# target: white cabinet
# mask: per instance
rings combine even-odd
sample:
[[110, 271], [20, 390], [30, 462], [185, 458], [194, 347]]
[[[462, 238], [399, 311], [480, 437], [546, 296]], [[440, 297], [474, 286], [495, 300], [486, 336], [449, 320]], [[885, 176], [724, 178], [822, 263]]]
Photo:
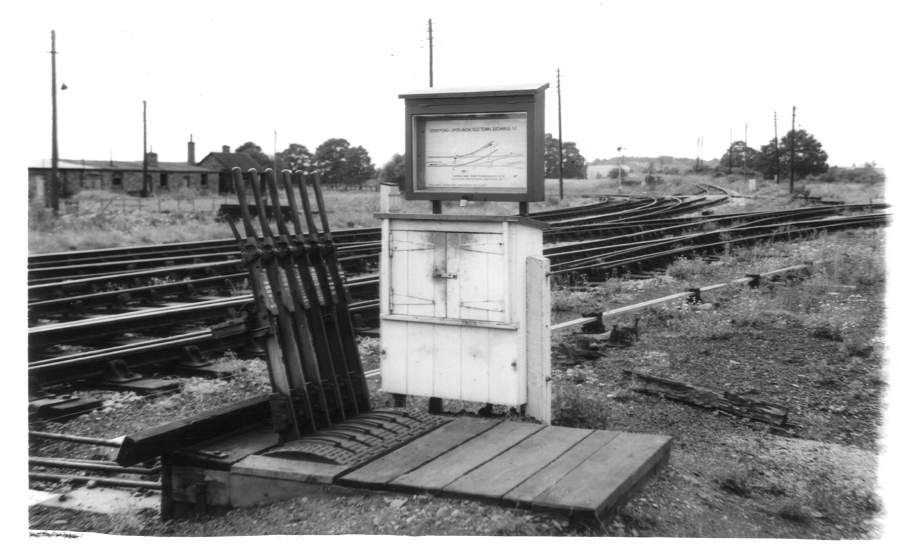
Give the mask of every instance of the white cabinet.
[[[525, 276], [526, 257], [542, 257], [542, 223], [516, 216], [476, 216], [379, 214], [382, 219], [381, 307], [382, 387], [387, 392], [515, 406], [527, 403], [527, 354], [525, 325], [528, 312]], [[544, 302], [532, 297], [531, 308]]]

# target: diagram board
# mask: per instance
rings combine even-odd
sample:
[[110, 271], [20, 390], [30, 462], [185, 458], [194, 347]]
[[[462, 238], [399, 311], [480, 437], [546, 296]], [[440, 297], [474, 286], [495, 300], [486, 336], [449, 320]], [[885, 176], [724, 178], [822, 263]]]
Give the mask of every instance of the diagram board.
[[513, 190], [527, 188], [527, 114], [523, 112], [442, 116], [415, 117], [416, 136], [419, 147], [423, 149], [423, 187], [429, 189]]

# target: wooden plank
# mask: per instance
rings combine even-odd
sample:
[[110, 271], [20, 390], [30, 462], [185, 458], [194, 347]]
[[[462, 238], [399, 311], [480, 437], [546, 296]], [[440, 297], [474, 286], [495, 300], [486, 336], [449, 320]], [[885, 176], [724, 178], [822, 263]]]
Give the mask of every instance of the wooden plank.
[[549, 259], [542, 257], [526, 257], [526, 291], [525, 306], [526, 342], [525, 346], [526, 356], [527, 414], [544, 424], [551, 424], [551, 394], [552, 390], [551, 373], [551, 347], [550, 342], [551, 300], [549, 288]]
[[525, 364], [519, 364], [519, 333], [509, 331], [487, 330], [486, 342], [488, 351], [488, 389], [487, 398], [483, 400], [488, 403], [510, 406], [517, 406], [526, 401], [519, 395], [524, 392], [519, 390], [525, 382], [525, 378], [521, 371]]
[[329, 484], [340, 474], [348, 470], [347, 466], [330, 464], [257, 455], [252, 455], [233, 465], [231, 471], [232, 475], [302, 482], [309, 482]]
[[490, 460], [517, 444], [540, 429], [541, 425], [506, 421], [452, 449], [420, 467], [394, 479], [389, 485], [389, 488], [418, 490], [439, 491], [460, 477]]
[[499, 420], [465, 417], [461, 417], [358, 469], [339, 478], [339, 483], [370, 487], [383, 487], [396, 478], [427, 463], [437, 457], [490, 429], [499, 424]]
[[264, 425], [237, 433], [229, 434], [189, 446], [178, 450], [171, 454], [173, 464], [181, 466], [190, 465], [213, 469], [227, 470], [235, 463], [250, 455], [261, 452], [277, 445], [280, 440], [279, 435], [273, 431], [271, 426]]
[[499, 500], [504, 495], [591, 434], [591, 430], [551, 426], [542, 429], [496, 457], [446, 486], [443, 490], [448, 493]]
[[628, 433], [619, 436], [604, 446], [551, 487], [533, 500], [533, 506], [567, 512], [571, 514], [588, 514], [601, 517], [610, 511], [649, 475], [654, 468], [667, 460], [670, 448], [671, 438], [667, 436]]
[[381, 387], [384, 392], [404, 395], [408, 394], [407, 387], [406, 350], [405, 344], [408, 328], [408, 324], [404, 322], [384, 321], [380, 324], [382, 349], [381, 358]]
[[515, 506], [525, 506], [530, 504], [533, 500], [555, 484], [597, 451], [619, 436], [622, 432], [606, 431], [595, 431], [519, 485], [504, 495], [502, 499], [503, 503]]
[[235, 403], [215, 408], [187, 418], [174, 421], [126, 436], [123, 441], [115, 461], [122, 466], [129, 466], [173, 450], [209, 439], [211, 435], [215, 435], [263, 422], [270, 417], [270, 408], [267, 395], [261, 395]]
[[454, 326], [434, 325], [435, 339], [439, 342], [434, 349], [434, 396], [456, 400], [461, 400], [461, 393], [462, 373], [460, 369], [461, 341], [461, 328]]
[[411, 395], [432, 396], [434, 388], [434, 348], [440, 343], [435, 340], [435, 325], [427, 324], [409, 324], [406, 328], [406, 334], [404, 347], [406, 355], [406, 393]]
[[489, 394], [489, 349], [487, 329], [477, 328], [460, 328], [461, 347], [459, 367], [461, 374], [461, 400], [476, 402], [488, 402]]
[[680, 401], [706, 408], [722, 410], [728, 413], [777, 426], [781, 426], [786, 423], [789, 410], [781, 405], [747, 397], [726, 391], [721, 391], [711, 388], [645, 374], [636, 373], [635, 376], [640, 383], [634, 390], [651, 394], [657, 394]]

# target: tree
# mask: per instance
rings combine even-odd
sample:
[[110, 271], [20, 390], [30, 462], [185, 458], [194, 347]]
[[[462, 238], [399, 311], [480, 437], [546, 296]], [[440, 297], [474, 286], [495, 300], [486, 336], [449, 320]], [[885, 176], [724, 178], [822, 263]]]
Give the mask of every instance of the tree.
[[291, 143], [285, 150], [276, 154], [277, 165], [278, 169], [287, 169], [293, 171], [313, 171], [313, 155], [303, 144]]
[[374, 172], [374, 166], [366, 149], [361, 146], [352, 146], [347, 151], [347, 165], [343, 182], [355, 184], [363, 183], [371, 178]]
[[[584, 178], [585, 174], [585, 159], [580, 153], [574, 142], [562, 142], [562, 174], [563, 178]], [[559, 178], [559, 141], [550, 134], [545, 134], [545, 141], [544, 168], [546, 178]]]
[[332, 138], [319, 145], [316, 149], [314, 157], [314, 167], [320, 174], [322, 182], [332, 184], [341, 182], [346, 173], [347, 161], [347, 152], [350, 147], [348, 140], [340, 138]]
[[394, 182], [402, 186], [403, 186], [405, 179], [405, 155], [403, 154], [396, 153], [391, 158], [384, 166], [381, 171], [379, 177], [380, 180], [390, 182]]
[[371, 162], [370, 157], [366, 149], [361, 146], [351, 146], [347, 140], [342, 138], [331, 138], [316, 148], [313, 165], [320, 174], [323, 182], [331, 184], [346, 183], [359, 183], [370, 179], [374, 171], [374, 167]]
[[235, 152], [240, 153], [245, 153], [251, 157], [255, 162], [259, 164], [260, 169], [264, 169], [273, 167], [273, 162], [270, 156], [269, 156], [262, 151], [262, 148], [253, 142], [246, 142], [236, 149]]
[[748, 146], [742, 141], [737, 141], [732, 143], [729, 149], [720, 157], [719, 168], [730, 172], [734, 169], [756, 169], [758, 164], [758, 160], [761, 155], [759, 151]]
[[[828, 170], [827, 160], [828, 156], [817, 139], [802, 128], [794, 131], [789, 131], [780, 141], [780, 146], [778, 150], [774, 138], [762, 148], [756, 167], [767, 178], [773, 178], [778, 171], [781, 177], [789, 176], [791, 146], [794, 146], [793, 161], [793, 167], [795, 178], [801, 179], [809, 175], [824, 173]], [[775, 155], [779, 153], [779, 162]]]

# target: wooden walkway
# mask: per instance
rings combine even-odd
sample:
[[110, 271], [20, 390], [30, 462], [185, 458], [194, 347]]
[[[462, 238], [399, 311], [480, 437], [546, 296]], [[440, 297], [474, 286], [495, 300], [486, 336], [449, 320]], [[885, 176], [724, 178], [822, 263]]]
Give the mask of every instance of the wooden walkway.
[[515, 507], [525, 507], [601, 517], [622, 503], [668, 460], [671, 438], [664, 436], [569, 428], [516, 422], [463, 417], [455, 420], [335, 480], [337, 484], [390, 490], [433, 493], [493, 501]]
[[[422, 492], [480, 500], [509, 506], [553, 511], [562, 514], [604, 517], [622, 504], [668, 461], [671, 437], [600, 430], [579, 429], [472, 417], [434, 417], [432, 422], [402, 421], [423, 427], [385, 442], [383, 450], [361, 454], [356, 460], [323, 457], [311, 458], [301, 450], [303, 439], [278, 446], [270, 428], [261, 428], [188, 448], [171, 456], [164, 464], [163, 509], [177, 516], [194, 511], [247, 506], [300, 496], [325, 485], [408, 492]], [[331, 441], [322, 433], [313, 438], [321, 444]], [[358, 439], [360, 431], [347, 431]], [[395, 429], [401, 424], [385, 424]], [[335, 429], [332, 439], [342, 430]]]

